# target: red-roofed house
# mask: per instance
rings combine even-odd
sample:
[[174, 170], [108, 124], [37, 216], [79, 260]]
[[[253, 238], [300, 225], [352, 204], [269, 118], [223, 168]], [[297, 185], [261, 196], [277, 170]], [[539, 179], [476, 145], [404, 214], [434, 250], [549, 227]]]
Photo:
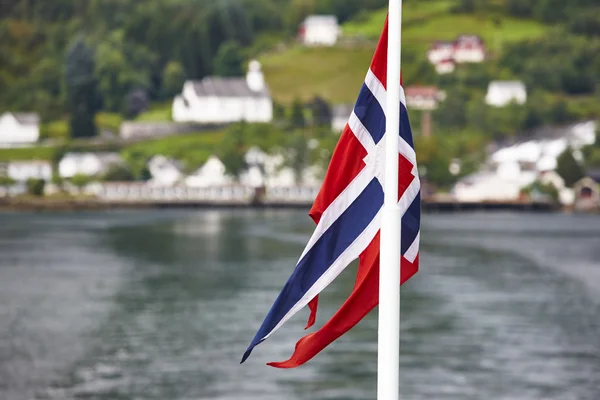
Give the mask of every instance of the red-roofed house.
[[408, 108], [419, 110], [431, 110], [436, 109], [440, 101], [443, 101], [445, 97], [445, 93], [434, 86], [410, 86], [405, 89], [405, 95]]
[[479, 63], [485, 61], [485, 47], [483, 41], [479, 36], [473, 35], [460, 35], [454, 42], [437, 41], [432, 45], [427, 54], [430, 63], [435, 65], [438, 74], [444, 74], [453, 72], [457, 63]]
[[473, 35], [460, 35], [454, 43], [454, 51], [453, 58], [458, 63], [479, 63], [484, 61], [485, 57], [485, 48], [482, 40], [479, 36]]

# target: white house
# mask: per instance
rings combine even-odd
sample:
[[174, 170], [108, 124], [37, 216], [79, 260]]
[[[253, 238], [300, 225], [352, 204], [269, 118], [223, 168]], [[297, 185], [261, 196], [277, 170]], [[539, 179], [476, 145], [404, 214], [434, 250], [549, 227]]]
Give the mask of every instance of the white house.
[[112, 166], [117, 165], [122, 163], [122, 160], [118, 153], [103, 152], [101, 153], [67, 153], [60, 161], [58, 167], [60, 177], [65, 178], [71, 178], [76, 175], [96, 176], [105, 172]]
[[340, 104], [332, 106], [332, 120], [331, 125], [332, 131], [337, 132], [342, 132], [346, 125], [353, 111], [354, 105], [352, 104]]
[[488, 105], [498, 107], [502, 107], [514, 102], [521, 105], [525, 103], [527, 99], [527, 92], [524, 83], [520, 81], [493, 81], [488, 84], [488, 89], [485, 100]]
[[442, 61], [447, 60], [452, 60], [454, 55], [454, 43], [446, 41], [436, 41], [430, 48], [427, 54], [429, 61], [433, 64], [437, 64]]
[[232, 177], [226, 174], [226, 167], [218, 157], [214, 156], [210, 156], [206, 163], [194, 173], [186, 178], [185, 181], [186, 186], [195, 188], [221, 186], [228, 185], [233, 183]]
[[485, 57], [485, 47], [483, 41], [479, 36], [473, 35], [460, 35], [454, 43], [453, 54], [454, 60], [458, 63], [480, 63], [484, 61]]
[[551, 171], [557, 167], [557, 157], [568, 148], [570, 143], [569, 137], [563, 137], [549, 140], [532, 140], [506, 147], [498, 150], [491, 155], [490, 160], [496, 166], [508, 163], [517, 163], [530, 165], [540, 172]]
[[183, 168], [179, 162], [161, 155], [157, 155], [148, 160], [147, 166], [151, 176], [150, 184], [156, 186], [171, 186], [180, 181], [183, 177]]
[[437, 73], [441, 75], [444, 74], [448, 74], [454, 72], [456, 68], [456, 62], [451, 58], [447, 58], [449, 59], [444, 59], [440, 61], [435, 64], [435, 69]]
[[437, 108], [440, 101], [445, 100], [445, 93], [434, 86], [410, 86], [405, 89], [406, 104], [408, 108], [418, 110], [433, 110]]
[[250, 166], [241, 173], [239, 179], [242, 185], [254, 188], [259, 188], [265, 186], [265, 178], [262, 169], [257, 165]]
[[332, 15], [313, 15], [307, 17], [300, 26], [298, 34], [299, 41], [305, 45], [312, 46], [331, 46], [335, 45], [341, 33], [340, 26], [339, 28], [337, 17]]
[[482, 171], [466, 176], [457, 182], [452, 189], [451, 194], [454, 199], [458, 201], [465, 202], [497, 201], [513, 201], [518, 200], [523, 188], [536, 181], [537, 173], [530, 171], [521, 171], [516, 164], [512, 166], [505, 165], [503, 168], [496, 171]]
[[478, 36], [474, 35], [460, 35], [456, 40], [451, 42], [445, 41], [436, 41], [427, 52], [427, 56], [430, 63], [435, 65], [438, 74], [444, 74], [453, 72], [457, 63], [480, 63], [484, 61], [486, 54], [485, 46], [482, 39]]
[[6, 147], [24, 145], [37, 142], [39, 138], [39, 118], [37, 114], [33, 113], [17, 113], [5, 112], [0, 118], [0, 147]]
[[52, 178], [52, 167], [51, 162], [34, 160], [32, 161], [17, 161], [8, 163], [7, 172], [7, 176], [17, 182], [24, 182], [30, 179], [41, 179], [49, 182]]
[[273, 118], [273, 102], [258, 61], [250, 61], [248, 72], [245, 78], [225, 77], [206, 77], [200, 81], [186, 81], [181, 94], [175, 97], [172, 108], [173, 119], [177, 122], [190, 122], [202, 124], [218, 124], [242, 121], [253, 122], [271, 122]]

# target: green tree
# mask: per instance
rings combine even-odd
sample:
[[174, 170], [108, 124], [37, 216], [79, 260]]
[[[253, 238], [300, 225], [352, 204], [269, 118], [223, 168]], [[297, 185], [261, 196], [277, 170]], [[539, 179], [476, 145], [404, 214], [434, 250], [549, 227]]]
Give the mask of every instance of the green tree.
[[164, 97], [171, 97], [175, 95], [181, 91], [185, 80], [185, 73], [183, 68], [181, 64], [176, 61], [170, 61], [165, 67], [162, 74], [162, 92]]
[[290, 123], [293, 128], [304, 128], [306, 125], [306, 120], [305, 116], [304, 105], [299, 99], [295, 99], [293, 103], [291, 108]]
[[154, 63], [154, 56], [142, 45], [133, 45], [127, 42], [124, 32], [119, 29], [110, 34], [97, 45], [96, 52], [96, 64], [95, 73], [98, 79], [99, 91], [102, 97], [104, 108], [110, 111], [119, 112], [125, 108], [128, 94], [135, 89], [149, 90], [151, 86], [151, 67]]
[[467, 121], [466, 111], [468, 98], [468, 95], [463, 91], [458, 90], [441, 103], [437, 110], [433, 111], [433, 117], [437, 124], [446, 128], [461, 128], [465, 126]]
[[536, 0], [506, 0], [506, 6], [507, 10], [510, 15], [521, 18], [526, 18], [531, 16], [533, 12], [535, 3]]
[[331, 109], [329, 105], [323, 98], [317, 96], [308, 104], [311, 114], [311, 121], [313, 125], [322, 126], [331, 124], [332, 114]]
[[576, 34], [580, 34], [590, 36], [600, 36], [600, 10], [581, 10], [574, 14], [569, 23], [569, 30]]
[[534, 12], [536, 17], [541, 20], [545, 22], [557, 22], [563, 19], [570, 2], [566, 2], [562, 0], [539, 0], [535, 8]]
[[291, 168], [294, 172], [296, 184], [302, 184], [303, 176], [303, 172], [310, 164], [310, 156], [309, 139], [304, 131], [299, 130], [291, 133], [287, 136], [286, 141], [285, 164]]
[[566, 185], [570, 187], [579, 180], [585, 176], [585, 172], [583, 168], [575, 158], [573, 155], [573, 151], [571, 148], [567, 148], [557, 159], [557, 167], [556, 171], [564, 180]]
[[107, 182], [122, 182], [131, 181], [135, 180], [135, 178], [131, 171], [126, 166], [122, 165], [113, 165], [102, 175], [101, 180]]
[[228, 77], [244, 76], [244, 66], [243, 68], [244, 61], [243, 50], [237, 41], [228, 41], [221, 45], [215, 57], [214, 64], [214, 70], [217, 75]]
[[44, 192], [45, 182], [43, 179], [28, 179], [26, 182], [27, 189], [28, 193], [34, 196], [38, 197], [43, 196]]
[[78, 36], [72, 43], [67, 50], [65, 74], [65, 78], [67, 89], [69, 110], [71, 114], [70, 126], [72, 137], [88, 137], [95, 136], [97, 132], [95, 121], [95, 115], [99, 108], [99, 100], [96, 81], [94, 74], [95, 66], [95, 61], [93, 52], [87, 45], [82, 36]]
[[89, 183], [91, 182], [92, 178], [90, 176], [82, 174], [75, 174], [70, 180], [71, 183], [75, 186], [80, 189], [84, 187]]
[[8, 186], [12, 185], [16, 183], [14, 180], [9, 177], [4, 176], [0, 176], [0, 186]]
[[244, 157], [249, 146], [248, 145], [246, 139], [248, 124], [243, 122], [229, 126], [223, 138], [217, 147], [217, 155], [226, 167], [227, 172], [237, 178], [246, 167], [246, 165]]

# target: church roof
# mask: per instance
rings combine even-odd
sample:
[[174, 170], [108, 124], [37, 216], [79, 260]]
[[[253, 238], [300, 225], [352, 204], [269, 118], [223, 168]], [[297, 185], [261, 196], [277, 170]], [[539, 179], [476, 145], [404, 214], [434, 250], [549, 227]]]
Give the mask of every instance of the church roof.
[[12, 112], [12, 116], [22, 125], [38, 125], [39, 123], [39, 118], [38, 114], [34, 113]]
[[269, 90], [265, 87], [262, 91], [252, 91], [249, 87], [245, 78], [221, 77], [205, 77], [203, 80], [194, 82], [194, 89], [198, 97], [251, 97], [270, 97]]

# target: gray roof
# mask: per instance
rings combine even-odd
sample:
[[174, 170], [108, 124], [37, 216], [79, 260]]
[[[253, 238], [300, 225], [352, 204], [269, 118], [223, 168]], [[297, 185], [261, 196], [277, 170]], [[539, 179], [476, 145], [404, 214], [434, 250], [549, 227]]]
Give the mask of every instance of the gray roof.
[[193, 82], [195, 91], [199, 97], [213, 96], [220, 97], [270, 97], [269, 92], [266, 86], [263, 90], [256, 92], [250, 89], [245, 78], [219, 77], [207, 77], [199, 81]]
[[587, 175], [595, 181], [595, 182], [600, 183], [600, 168], [595, 168], [589, 170]]
[[34, 113], [21, 113], [13, 112], [15, 113], [11, 113], [16, 120], [22, 125], [38, 125], [39, 123], [39, 118], [38, 114]]

